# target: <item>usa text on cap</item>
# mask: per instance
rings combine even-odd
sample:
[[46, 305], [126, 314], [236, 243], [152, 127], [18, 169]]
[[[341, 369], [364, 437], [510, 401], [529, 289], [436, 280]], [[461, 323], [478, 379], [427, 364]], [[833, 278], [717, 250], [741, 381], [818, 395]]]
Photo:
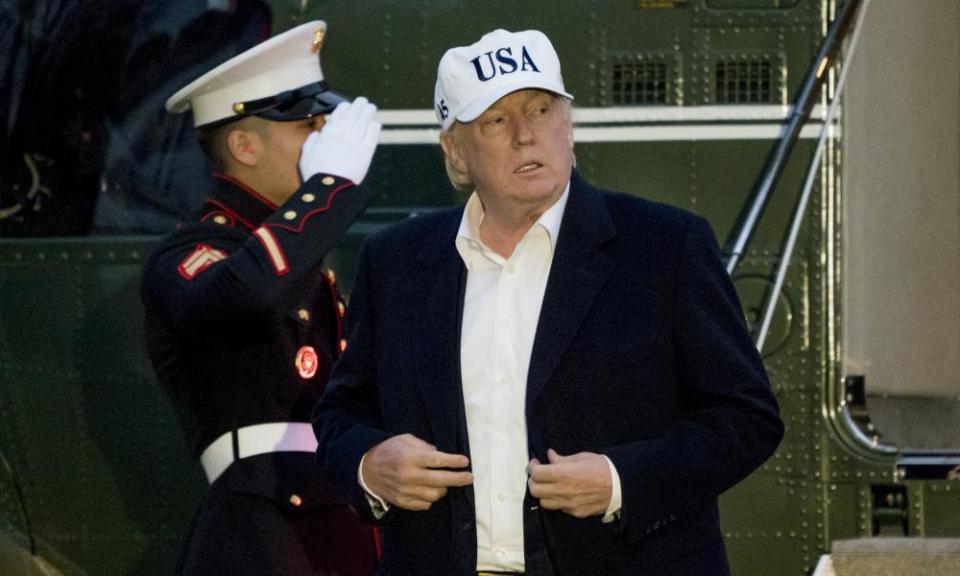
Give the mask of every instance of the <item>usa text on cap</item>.
[[452, 48], [445, 53], [439, 63], [434, 105], [438, 120], [446, 131], [455, 120], [472, 122], [501, 97], [518, 90], [531, 88], [547, 90], [570, 99], [574, 98], [565, 91], [558, 56], [546, 35], [536, 30], [514, 32], [498, 29], [484, 35], [480, 40], [469, 46]]
[[301, 25], [272, 38], [238, 55], [201, 76], [171, 96], [166, 103], [167, 111], [181, 113], [193, 109], [195, 127], [228, 122], [247, 116], [256, 115], [279, 121], [300, 119], [332, 111], [345, 98], [329, 90], [322, 73], [319, 56], [326, 30], [326, 22], [318, 20]]

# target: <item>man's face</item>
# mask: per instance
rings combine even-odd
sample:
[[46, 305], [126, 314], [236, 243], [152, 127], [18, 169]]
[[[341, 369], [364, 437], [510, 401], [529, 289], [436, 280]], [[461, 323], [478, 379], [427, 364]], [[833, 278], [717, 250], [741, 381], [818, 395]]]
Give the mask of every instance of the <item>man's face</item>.
[[488, 211], [492, 204], [516, 214], [528, 211], [541, 212], [559, 199], [568, 181], [573, 164], [573, 131], [569, 105], [550, 93], [532, 89], [526, 89], [508, 94], [496, 102], [474, 121], [456, 127], [456, 135], [444, 145], [456, 168], [469, 174]]
[[311, 132], [322, 129], [325, 122], [325, 116], [317, 116], [312, 118], [288, 122], [268, 121], [263, 140], [263, 149], [261, 161], [258, 165], [258, 170], [262, 170], [263, 180], [269, 183], [269, 190], [259, 190], [278, 204], [283, 204], [301, 185], [299, 170], [299, 161], [302, 145]]

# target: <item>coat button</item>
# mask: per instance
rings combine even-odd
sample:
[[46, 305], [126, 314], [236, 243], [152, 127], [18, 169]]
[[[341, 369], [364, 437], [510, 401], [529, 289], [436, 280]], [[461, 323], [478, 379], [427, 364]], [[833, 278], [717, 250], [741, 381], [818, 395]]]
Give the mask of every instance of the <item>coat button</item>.
[[329, 186], [334, 184], [335, 180], [332, 176], [325, 176], [320, 182], [324, 185]]
[[310, 317], [310, 315], [309, 311], [303, 308], [300, 308], [297, 313], [299, 318], [303, 321], [309, 321]]
[[339, 317], [344, 317], [345, 313], [346, 310], [345, 305], [342, 301], [338, 301], [337, 304], [337, 312]]
[[223, 225], [227, 223], [227, 219], [225, 216], [221, 215], [216, 215], [213, 219], [216, 224]]
[[316, 197], [314, 196], [316, 195], [309, 193], [305, 193], [301, 198], [304, 203], [310, 203], [314, 201]]
[[347, 347], [347, 340], [342, 338], [339, 342], [339, 348], [341, 353], [345, 351]]
[[299, 507], [301, 506], [303, 502], [301, 497], [297, 494], [292, 494], [289, 499], [290, 504], [295, 507]]
[[283, 215], [283, 218], [289, 221], [293, 220], [297, 217], [297, 213], [292, 210], [288, 210], [290, 211], [286, 211]]
[[327, 270], [326, 271], [326, 278], [329, 284], [334, 285], [336, 284], [336, 275], [334, 271], [329, 269]]

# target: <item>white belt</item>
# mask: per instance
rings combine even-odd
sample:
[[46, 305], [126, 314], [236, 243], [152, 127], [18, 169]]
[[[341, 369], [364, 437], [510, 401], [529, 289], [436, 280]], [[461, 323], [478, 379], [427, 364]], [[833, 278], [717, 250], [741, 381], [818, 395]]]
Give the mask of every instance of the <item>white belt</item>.
[[[237, 430], [238, 458], [241, 459], [267, 453], [280, 452], [316, 452], [318, 443], [310, 424], [302, 422], [279, 422], [247, 426]], [[232, 431], [228, 431], [219, 437], [205, 449], [200, 458], [201, 463], [211, 485], [234, 461]]]

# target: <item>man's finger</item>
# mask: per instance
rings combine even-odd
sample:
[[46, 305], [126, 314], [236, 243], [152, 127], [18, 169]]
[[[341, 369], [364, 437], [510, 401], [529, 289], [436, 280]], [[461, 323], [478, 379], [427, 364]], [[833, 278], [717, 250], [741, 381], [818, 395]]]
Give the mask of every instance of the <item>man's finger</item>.
[[443, 470], [430, 470], [427, 474], [423, 484], [433, 487], [462, 487], [472, 484], [474, 479], [472, 473]]
[[549, 464], [555, 464], [564, 461], [567, 457], [559, 455], [556, 451], [551, 448], [547, 450], [548, 460]]
[[547, 464], [545, 465], [542, 464], [538, 465], [532, 465], [528, 467], [529, 477], [533, 480], [540, 483], [550, 483], [558, 481], [560, 479], [560, 475], [557, 469], [556, 465]]
[[552, 510], [558, 510], [562, 509], [564, 505], [561, 500], [546, 498], [548, 499], [540, 499], [540, 506], [545, 509]]
[[427, 468], [441, 469], [445, 468], [454, 469], [466, 468], [469, 464], [469, 460], [465, 455], [445, 453], [440, 451], [432, 450], [421, 455], [417, 462], [420, 465]]

